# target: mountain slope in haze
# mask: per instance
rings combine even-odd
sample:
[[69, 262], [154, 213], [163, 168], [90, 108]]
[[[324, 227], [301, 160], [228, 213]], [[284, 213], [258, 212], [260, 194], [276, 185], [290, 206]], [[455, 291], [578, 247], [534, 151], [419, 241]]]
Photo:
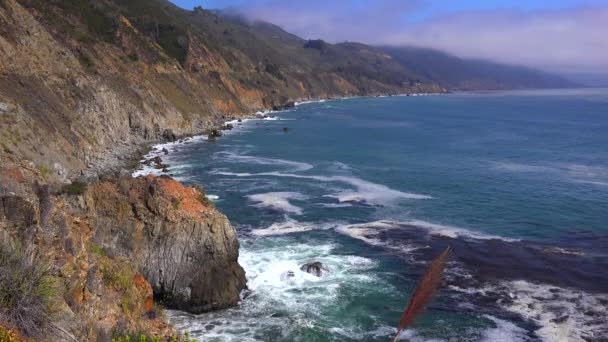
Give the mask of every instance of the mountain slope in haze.
[[318, 49], [323, 57], [313, 62], [322, 70], [335, 72], [346, 78], [353, 75], [363, 75], [377, 79], [389, 84], [410, 84], [423, 83], [436, 84], [450, 90], [484, 90], [530, 88], [554, 88], [575, 86], [575, 84], [559, 76], [524, 67], [501, 64], [483, 60], [460, 58], [432, 49], [409, 47], [382, 46], [378, 47], [352, 42], [331, 44], [318, 40], [307, 41], [287, 32], [275, 25], [261, 21], [251, 21], [233, 12], [218, 12], [221, 16], [266, 38], [276, 45], [289, 46], [294, 49], [302, 46]]
[[526, 88], [550, 88], [575, 86], [575, 84], [559, 76], [524, 67], [501, 64], [483, 60], [473, 59], [463, 59], [432, 49], [409, 47], [381, 47], [381, 49], [392, 56], [408, 68], [422, 75], [423, 79], [430, 82], [436, 82], [449, 89], [470, 90], [480, 90]]

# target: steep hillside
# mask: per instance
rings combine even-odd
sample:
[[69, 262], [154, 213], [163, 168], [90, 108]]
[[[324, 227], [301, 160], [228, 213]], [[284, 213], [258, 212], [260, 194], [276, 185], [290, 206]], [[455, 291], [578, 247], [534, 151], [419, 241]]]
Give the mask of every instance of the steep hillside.
[[392, 56], [402, 64], [420, 75], [426, 82], [435, 82], [449, 89], [468, 90], [512, 89], [516, 88], [547, 88], [576, 86], [575, 84], [558, 76], [525, 67], [505, 65], [482, 60], [458, 58], [436, 50], [410, 47], [382, 47], [381, 49]]
[[69, 0], [57, 1], [35, 0], [2, 0], [0, 6], [0, 142], [2, 149], [35, 161], [42, 170], [61, 177], [74, 176], [73, 172], [95, 165], [115, 154], [114, 159], [134, 150], [141, 142], [173, 138], [177, 135], [199, 133], [211, 127], [224, 116], [238, 115], [279, 105], [290, 100], [349, 95], [441, 90], [432, 84], [413, 86], [392, 75], [395, 65], [390, 58], [376, 52], [364, 58], [377, 60], [375, 65], [361, 65], [361, 57], [348, 58], [342, 50], [328, 45], [327, 49], [311, 45], [306, 47], [295, 37], [288, 41], [278, 41], [263, 30], [235, 23], [205, 10], [185, 11], [164, 0]]
[[[353, 42], [330, 44], [320, 40], [308, 41], [284, 31], [283, 29], [270, 23], [258, 21], [250, 21], [235, 13], [218, 12], [222, 17], [255, 33], [258, 37], [262, 37], [277, 47], [279, 56], [283, 47], [289, 46], [290, 50], [297, 51], [303, 63], [307, 63], [316, 71], [333, 72], [357, 85], [361, 79], [376, 81], [395, 86], [411, 86], [415, 84], [434, 84], [450, 90], [479, 90], [533, 88], [549, 88], [575, 86], [573, 83], [561, 77], [525, 67], [507, 65], [476, 59], [463, 59], [432, 49], [409, 47], [372, 46]], [[319, 50], [319, 55], [308, 56], [300, 50], [302, 48]], [[361, 84], [361, 88], [365, 89], [365, 84]]]
[[172, 139], [180, 135], [200, 133], [214, 126], [224, 117], [244, 114], [281, 105], [291, 100], [342, 96], [441, 91], [445, 89], [474, 89], [559, 86], [564, 85], [561, 80], [530, 71], [476, 61], [464, 61], [438, 53], [424, 50], [377, 48], [355, 43], [329, 44], [320, 40], [306, 41], [268, 23], [251, 23], [237, 16], [212, 12], [197, 8], [191, 12], [177, 7], [167, 0], [1, 0], [0, 5], [0, 146], [4, 151], [14, 153], [34, 161], [43, 170], [60, 178], [77, 177], [80, 170], [118, 163], [125, 154], [136, 153], [137, 146], [149, 141]]

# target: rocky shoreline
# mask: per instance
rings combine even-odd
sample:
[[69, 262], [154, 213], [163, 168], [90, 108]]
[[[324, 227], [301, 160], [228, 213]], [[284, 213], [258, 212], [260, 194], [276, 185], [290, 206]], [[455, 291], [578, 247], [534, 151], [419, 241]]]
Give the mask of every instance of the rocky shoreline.
[[[68, 170], [49, 172], [14, 154], [0, 152], [0, 242], [3, 250], [12, 250], [14, 246], [23, 246], [28, 259], [40, 264], [48, 264], [48, 280], [57, 285], [52, 297], [54, 315], [35, 323], [41, 330], [28, 330], [15, 321], [1, 317], [7, 327], [31, 338], [39, 338], [42, 331], [52, 331], [53, 340], [92, 340], [105, 341], [115, 336], [140, 331], [166, 339], [179, 335], [170, 325], [162, 313], [162, 306], [196, 314], [237, 305], [241, 299], [241, 291], [246, 288], [245, 272], [238, 263], [239, 244], [235, 230], [225, 216], [217, 210], [200, 189], [187, 187], [167, 176], [168, 167], [161, 157], [171, 152], [158, 147], [154, 158], [143, 159], [158, 143], [185, 143], [203, 135], [211, 142], [250, 119], [275, 120], [274, 112], [292, 109], [297, 102], [287, 102], [266, 112], [236, 117], [217, 116], [208, 127], [186, 134], [178, 135], [167, 128], [153, 140], [127, 139], [90, 158], [86, 168], [78, 173]], [[161, 171], [164, 175], [132, 177], [134, 171], [144, 159], [143, 164]]]
[[[0, 152], [0, 257], [11, 250], [15, 259], [25, 258], [34, 264], [48, 265], [44, 280], [54, 284], [48, 307], [38, 308], [47, 314], [29, 326], [0, 312], [0, 327], [21, 336], [37, 339], [65, 340], [108, 341], [112, 338], [138, 332], [168, 340], [176, 336], [178, 341], [184, 339], [165, 319], [162, 306], [195, 314], [237, 305], [241, 299], [241, 291], [246, 288], [245, 272], [238, 263], [239, 243], [234, 229], [227, 218], [216, 209], [200, 188], [187, 187], [167, 176], [145, 176], [133, 178], [131, 174], [154, 143], [184, 142], [197, 134], [177, 135], [166, 129], [159, 140], [118, 143], [91, 159], [86, 169], [77, 174], [67, 170], [55, 173], [42, 170], [33, 163], [13, 154]], [[243, 121], [257, 115], [244, 117], [219, 117], [210, 128], [196, 132], [215, 137], [232, 128], [225, 120]], [[166, 167], [160, 157], [143, 163], [154, 164], [162, 169]], [[23, 272], [5, 264], [0, 260], [2, 272]], [[0, 279], [0, 287], [9, 286]]]

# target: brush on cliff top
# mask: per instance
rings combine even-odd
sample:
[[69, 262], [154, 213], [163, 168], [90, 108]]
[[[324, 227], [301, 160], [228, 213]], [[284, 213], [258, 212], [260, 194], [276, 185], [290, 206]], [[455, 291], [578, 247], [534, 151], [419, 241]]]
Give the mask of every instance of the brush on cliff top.
[[412, 296], [407, 307], [402, 315], [398, 326], [398, 330], [393, 342], [397, 341], [400, 334], [404, 329], [411, 325], [418, 316], [423, 313], [426, 306], [431, 300], [439, 285], [446, 264], [451, 253], [451, 248], [447, 247], [432, 263], [427, 271], [421, 279]]

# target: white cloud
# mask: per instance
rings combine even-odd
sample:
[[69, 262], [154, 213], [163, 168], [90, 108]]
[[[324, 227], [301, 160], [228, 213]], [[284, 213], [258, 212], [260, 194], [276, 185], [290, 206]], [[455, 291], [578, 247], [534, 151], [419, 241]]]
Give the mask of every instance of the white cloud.
[[441, 49], [465, 57], [485, 58], [507, 63], [522, 64], [552, 70], [566, 72], [608, 72], [608, 7], [604, 8], [592, 8], [549, 11], [526, 12], [504, 11], [485, 11], [465, 13], [436, 18], [382, 37], [382, 43], [416, 45]]
[[305, 38], [321, 38], [332, 42], [347, 41], [357, 41], [374, 44], [412, 45], [439, 49], [462, 57], [483, 58], [511, 64], [519, 64], [567, 73], [608, 73], [608, 6], [583, 7], [548, 10], [497, 10], [463, 11], [442, 15], [435, 15], [421, 21], [412, 21], [424, 10], [425, 2], [421, 0], [408, 1], [402, 0], [381, 0], [370, 3], [344, 0], [326, 1], [318, 0], [291, 2], [276, 0], [254, 1], [239, 10], [250, 18], [269, 21]]

